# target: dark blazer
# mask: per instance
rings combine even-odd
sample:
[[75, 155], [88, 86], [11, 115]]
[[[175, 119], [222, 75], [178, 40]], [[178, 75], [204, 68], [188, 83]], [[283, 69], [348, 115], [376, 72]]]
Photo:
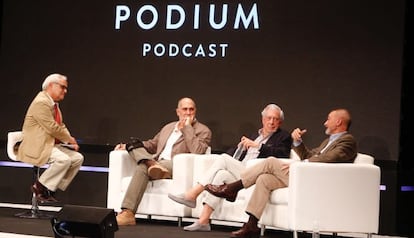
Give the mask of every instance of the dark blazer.
[[320, 146], [310, 150], [302, 143], [298, 146], [293, 148], [300, 158], [303, 160], [307, 159], [311, 162], [326, 162], [330, 163], [349, 162], [353, 162], [357, 155], [357, 144], [353, 136], [349, 133], [345, 133], [338, 138], [334, 141], [321, 153], [321, 150], [328, 144], [329, 138], [325, 139], [320, 145]]
[[[292, 143], [292, 139], [290, 133], [280, 128], [278, 128], [270, 137], [264, 145], [263, 143], [259, 150], [259, 154], [257, 158], [266, 158], [272, 156], [279, 158], [290, 158], [290, 152]], [[256, 132], [248, 137], [249, 139], [254, 140], [260, 135]], [[237, 148], [237, 147], [230, 149], [227, 153], [232, 156]], [[242, 160], [246, 155], [247, 151], [244, 151], [239, 159]]]

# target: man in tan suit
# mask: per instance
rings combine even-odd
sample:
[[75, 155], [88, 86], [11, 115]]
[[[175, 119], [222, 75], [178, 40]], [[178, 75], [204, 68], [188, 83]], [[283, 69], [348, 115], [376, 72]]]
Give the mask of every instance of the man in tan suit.
[[132, 139], [129, 143], [116, 145], [115, 150], [127, 150], [132, 158], [137, 161], [137, 166], [127, 190], [121, 206], [122, 210], [116, 217], [118, 225], [136, 225], [135, 214], [141, 201], [149, 180], [153, 180], [165, 178], [172, 178], [172, 160], [174, 156], [179, 153], [194, 153], [201, 154], [205, 153], [210, 144], [212, 134], [209, 128], [196, 120], [196, 106], [194, 101], [190, 98], [183, 98], [179, 100], [176, 110], [178, 121], [171, 122], [164, 126], [152, 139], [145, 141], [140, 141], [137, 139]]
[[[244, 224], [242, 228], [231, 233], [231, 237], [245, 238], [250, 237], [260, 237], [260, 230], [257, 225], [260, 218], [269, 199], [271, 191], [288, 186], [289, 180], [289, 165], [274, 157], [268, 157], [266, 160], [247, 169], [241, 175], [241, 179], [233, 183], [218, 185], [207, 184], [204, 189], [216, 196], [224, 198], [232, 202], [240, 189], [249, 187], [255, 184], [256, 185], [247, 205], [246, 212], [249, 216], [248, 222]], [[302, 136], [307, 131], [296, 128], [291, 134], [293, 141], [293, 148], [302, 161], [309, 162], [343, 163], [347, 162], [352, 163], [357, 155], [357, 144], [354, 138], [348, 131], [351, 124], [351, 116], [347, 109], [335, 109], [330, 112], [324, 124], [326, 128], [325, 133], [330, 136], [322, 142], [319, 147], [310, 150], [302, 142]]]
[[50, 74], [44, 81], [42, 85], [42, 91], [38, 93], [30, 105], [25, 116], [22, 130], [23, 134], [23, 139], [18, 150], [18, 160], [37, 166], [42, 166], [49, 163], [49, 166], [41, 175], [37, 181], [32, 185], [31, 189], [36, 195], [37, 200], [42, 203], [57, 202], [54, 194], [57, 189], [65, 191], [79, 170], [82, 164], [84, 159], [83, 155], [78, 152], [79, 146], [63, 122], [62, 114], [57, 104], [63, 100], [68, 88], [67, 76], [59, 74]]

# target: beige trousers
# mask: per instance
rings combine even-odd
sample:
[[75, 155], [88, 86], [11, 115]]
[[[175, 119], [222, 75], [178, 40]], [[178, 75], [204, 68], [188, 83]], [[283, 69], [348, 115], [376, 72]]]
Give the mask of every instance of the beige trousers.
[[84, 160], [84, 158], [82, 154], [73, 150], [63, 147], [59, 145], [55, 145], [53, 149], [50, 157], [48, 163], [48, 168], [40, 175], [39, 182], [52, 191], [56, 191], [58, 189], [65, 191], [74, 178], [78, 172]]
[[[130, 156], [136, 161], [137, 161], [137, 165], [134, 173], [129, 184], [122, 203], [120, 208], [130, 210], [135, 214], [141, 201], [150, 179], [148, 175], [148, 168], [145, 163], [141, 163], [142, 160], [147, 159], [154, 160], [152, 155], [147, 152], [144, 148], [137, 148], [129, 152]], [[172, 176], [172, 169], [173, 165], [171, 160], [158, 160], [158, 163], [169, 171]]]
[[274, 157], [269, 157], [262, 162], [255, 165], [245, 170], [241, 174], [241, 178], [244, 188], [247, 188], [255, 184], [256, 185], [247, 206], [246, 211], [247, 213], [252, 215], [259, 219], [260, 219], [266, 205], [269, 200], [271, 192], [276, 189], [280, 188], [287, 187], [289, 182], [289, 167], [281, 168], [285, 163], [278, 159]]

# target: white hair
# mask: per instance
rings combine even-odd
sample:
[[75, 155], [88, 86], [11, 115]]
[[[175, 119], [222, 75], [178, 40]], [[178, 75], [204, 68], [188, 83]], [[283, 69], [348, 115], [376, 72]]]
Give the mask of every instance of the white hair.
[[45, 78], [44, 82], [42, 84], [42, 90], [46, 90], [50, 83], [56, 83], [60, 81], [58, 80], [64, 79], [62, 80], [67, 80], [67, 77], [64, 75], [59, 74], [57, 73], [53, 73], [55, 74], [51, 74]]
[[277, 105], [272, 103], [273, 104], [268, 104], [263, 110], [261, 113], [262, 116], [265, 116], [267, 111], [271, 109], [279, 111], [280, 120], [283, 121], [284, 121], [284, 113], [282, 109]]

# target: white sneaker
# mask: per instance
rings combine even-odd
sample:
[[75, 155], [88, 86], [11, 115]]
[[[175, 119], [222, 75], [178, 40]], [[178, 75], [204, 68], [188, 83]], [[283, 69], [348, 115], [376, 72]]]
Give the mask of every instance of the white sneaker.
[[183, 230], [188, 231], [211, 231], [211, 229], [210, 224], [201, 224], [197, 222], [199, 221], [194, 222], [192, 225], [186, 226], [184, 227]]

